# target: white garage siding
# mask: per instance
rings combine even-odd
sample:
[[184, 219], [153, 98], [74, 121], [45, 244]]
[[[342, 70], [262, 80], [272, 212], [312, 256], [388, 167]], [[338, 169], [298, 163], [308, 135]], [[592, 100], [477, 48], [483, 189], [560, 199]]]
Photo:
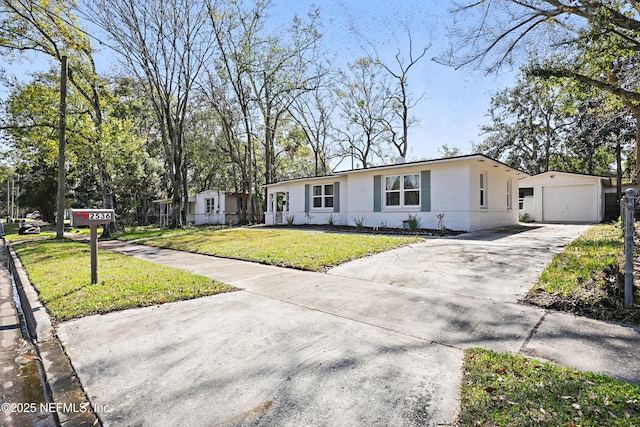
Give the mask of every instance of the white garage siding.
[[551, 171], [521, 179], [518, 187], [530, 189], [520, 200], [522, 208], [519, 213], [527, 213], [532, 220], [541, 222], [592, 223], [601, 222], [604, 218], [604, 185], [610, 185], [610, 178]]
[[585, 185], [551, 186], [542, 187], [543, 213], [543, 222], [598, 222], [597, 191], [595, 185]]

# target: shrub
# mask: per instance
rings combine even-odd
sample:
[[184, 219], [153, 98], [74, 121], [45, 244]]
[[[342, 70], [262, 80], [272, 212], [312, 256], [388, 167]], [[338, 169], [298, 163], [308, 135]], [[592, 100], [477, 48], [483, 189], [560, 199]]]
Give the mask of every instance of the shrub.
[[421, 220], [416, 213], [415, 215], [410, 214], [409, 213], [407, 219], [403, 221], [403, 226], [405, 222], [408, 226], [409, 230], [414, 231], [418, 230], [420, 228], [421, 224]]
[[534, 222], [534, 218], [530, 217], [531, 216], [527, 213], [523, 213], [519, 215], [519, 222], [525, 223], [529, 223]]
[[352, 217], [352, 221], [353, 221], [357, 229], [359, 230], [363, 229], [366, 223], [366, 220], [364, 216], [363, 215], [360, 215]]

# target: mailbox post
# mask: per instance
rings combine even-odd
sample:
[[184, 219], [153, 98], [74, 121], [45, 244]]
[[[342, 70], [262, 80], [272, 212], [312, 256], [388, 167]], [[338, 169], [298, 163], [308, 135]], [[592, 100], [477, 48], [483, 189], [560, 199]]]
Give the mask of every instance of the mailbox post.
[[634, 261], [634, 241], [635, 221], [634, 217], [636, 194], [634, 189], [630, 188], [625, 191], [625, 195], [622, 199], [625, 207], [624, 225], [625, 235], [624, 233], [625, 249], [625, 288], [624, 305], [628, 307], [633, 305], [633, 283]]
[[115, 213], [113, 209], [71, 209], [71, 226], [90, 226], [90, 242], [91, 264], [91, 284], [95, 284], [98, 282], [97, 271], [97, 255], [98, 243], [97, 232], [98, 226], [108, 224], [115, 221]]

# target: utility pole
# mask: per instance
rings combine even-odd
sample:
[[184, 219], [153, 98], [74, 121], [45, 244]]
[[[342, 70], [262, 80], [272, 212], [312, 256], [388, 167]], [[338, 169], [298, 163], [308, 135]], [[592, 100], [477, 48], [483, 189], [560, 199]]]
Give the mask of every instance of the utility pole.
[[17, 217], [16, 212], [15, 205], [16, 197], [16, 193], [15, 178], [12, 178], [12, 182], [11, 203], [11, 218], [13, 223]]
[[64, 227], [65, 188], [66, 179], [65, 166], [66, 132], [66, 104], [67, 82], [67, 57], [62, 55], [61, 62], [60, 95], [60, 109], [59, 132], [58, 178], [57, 199], [56, 232], [56, 239], [63, 239]]

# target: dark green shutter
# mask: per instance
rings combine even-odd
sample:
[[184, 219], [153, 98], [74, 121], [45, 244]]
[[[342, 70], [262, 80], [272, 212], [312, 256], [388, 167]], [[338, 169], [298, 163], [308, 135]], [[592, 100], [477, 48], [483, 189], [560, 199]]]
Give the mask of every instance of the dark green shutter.
[[382, 201], [381, 198], [381, 175], [375, 175], [373, 178], [373, 205], [374, 203], [373, 210], [375, 212], [381, 212]]
[[310, 210], [310, 186], [311, 185], [307, 184], [305, 186], [305, 211], [307, 214]]
[[431, 174], [429, 169], [425, 171], [421, 171], [421, 211], [426, 212], [431, 212], [431, 187], [430, 178]]
[[340, 212], [340, 182], [335, 182], [334, 185], [334, 201], [333, 212], [336, 213]]

